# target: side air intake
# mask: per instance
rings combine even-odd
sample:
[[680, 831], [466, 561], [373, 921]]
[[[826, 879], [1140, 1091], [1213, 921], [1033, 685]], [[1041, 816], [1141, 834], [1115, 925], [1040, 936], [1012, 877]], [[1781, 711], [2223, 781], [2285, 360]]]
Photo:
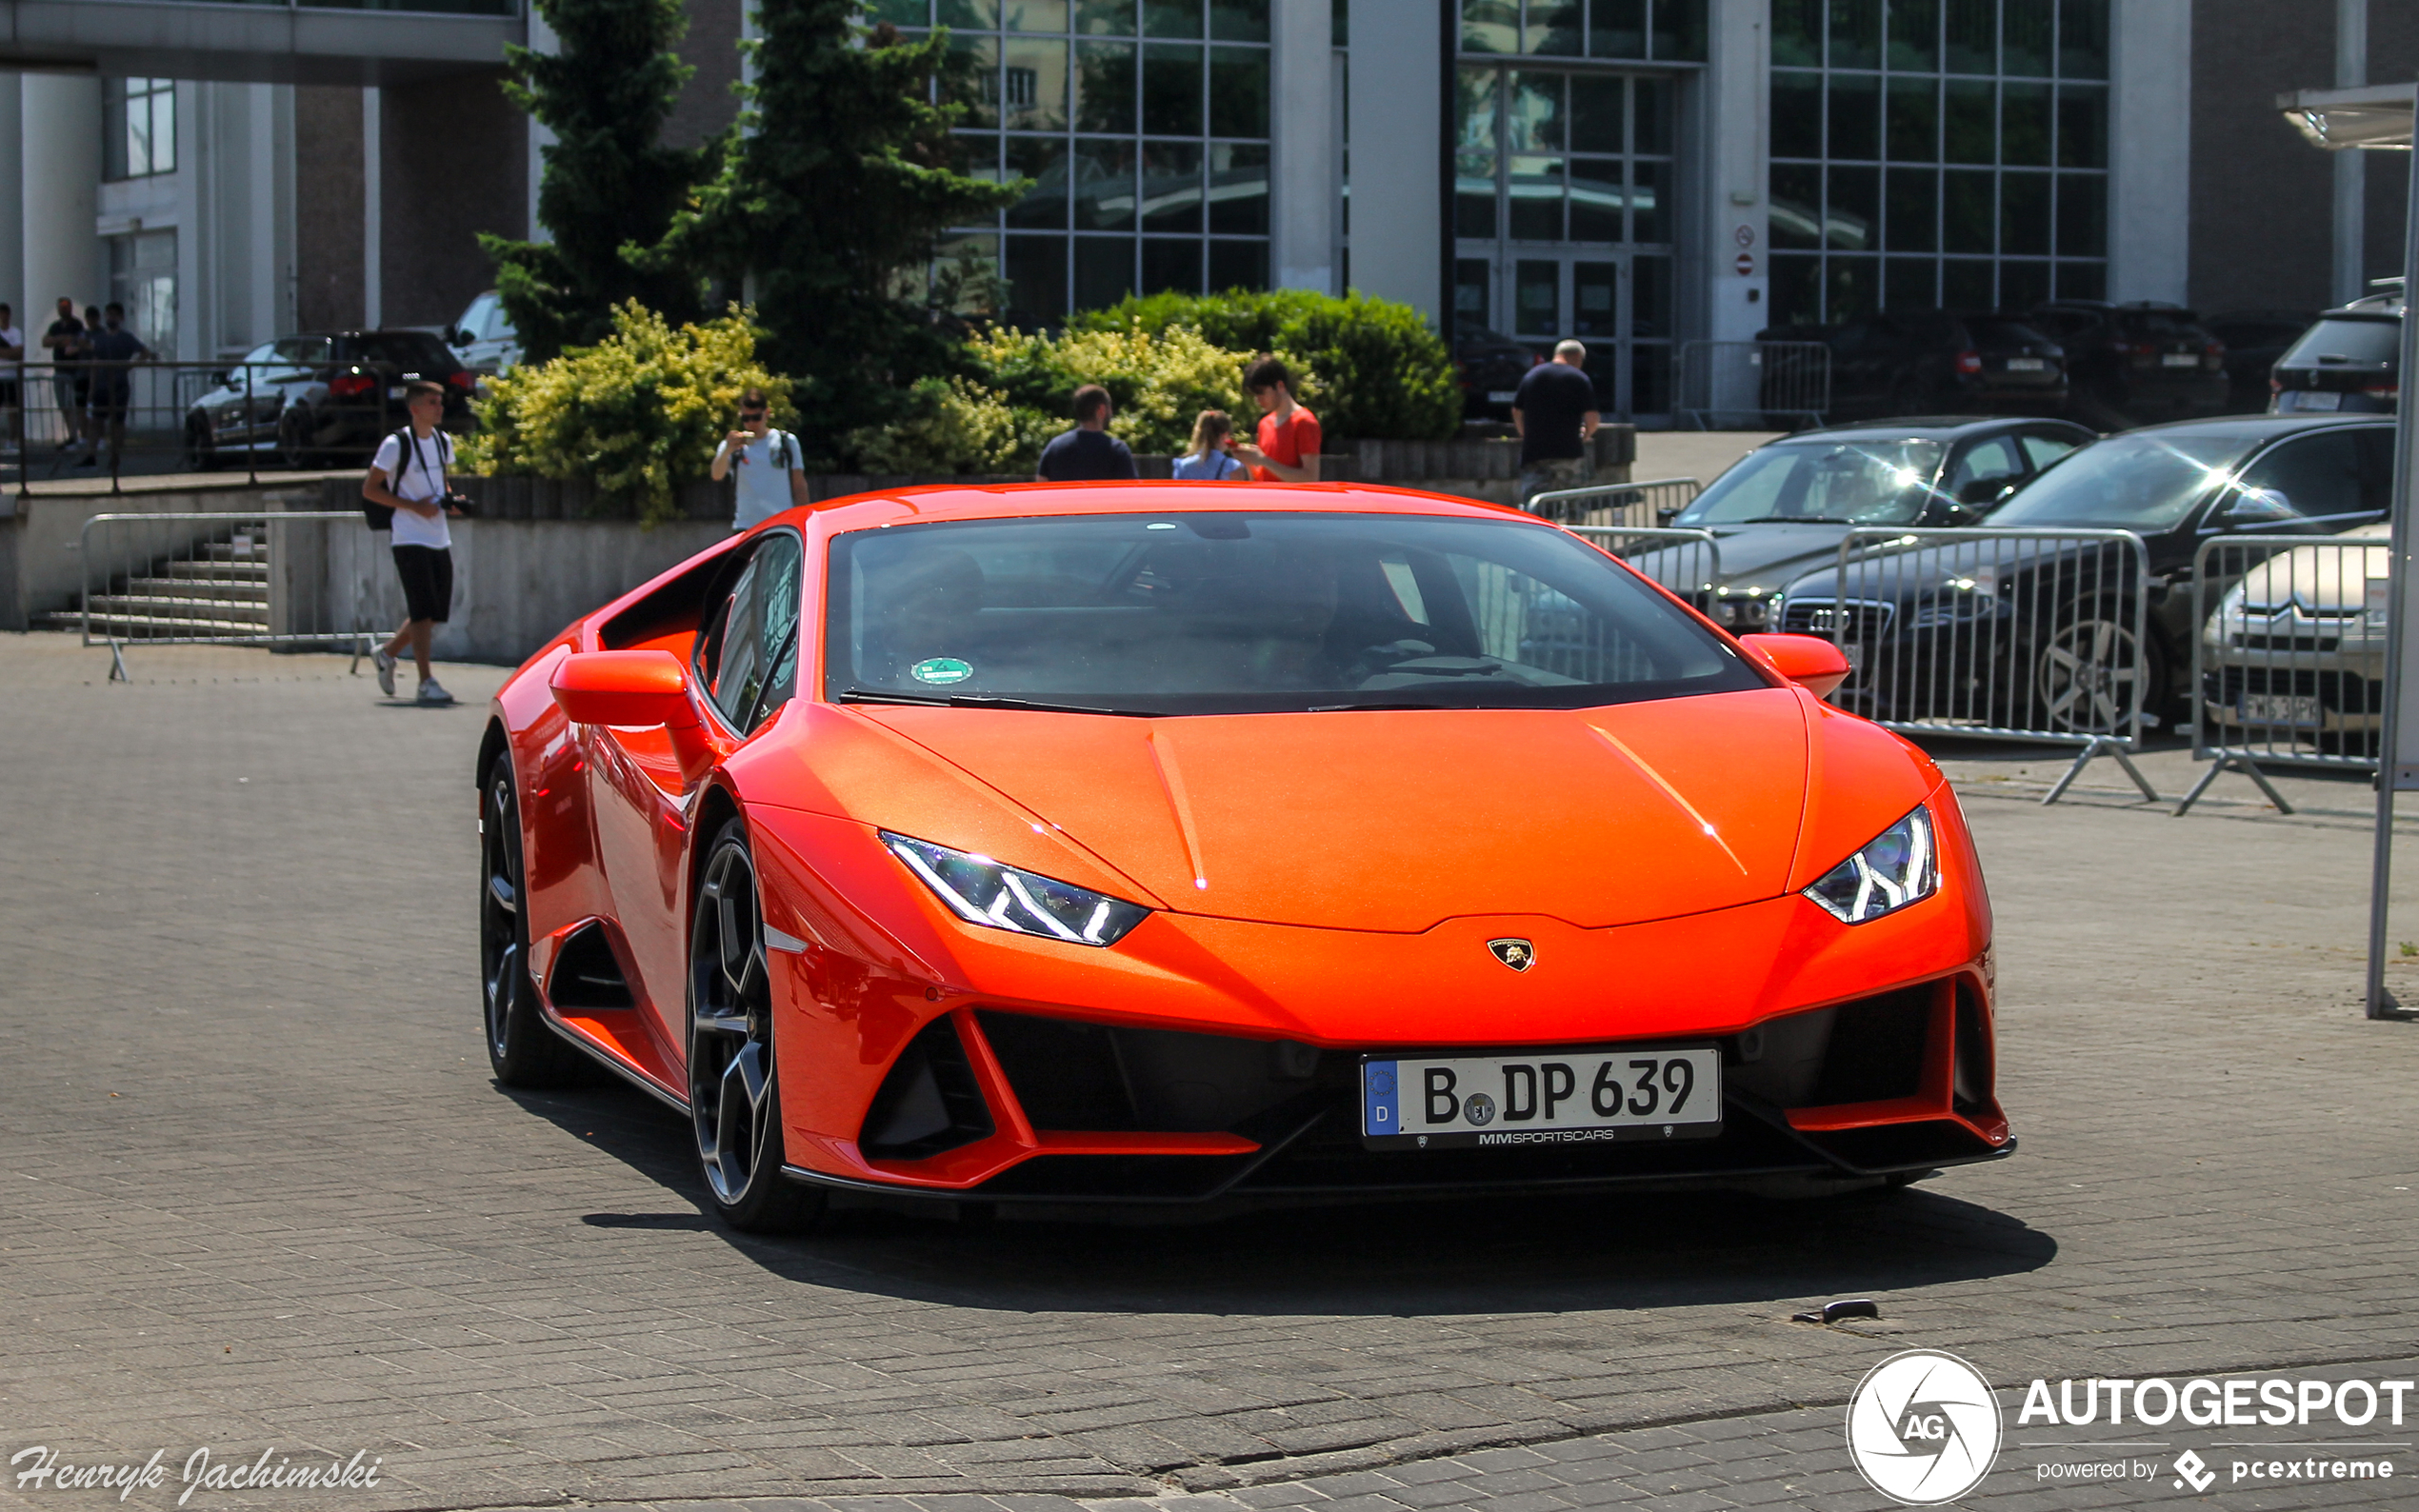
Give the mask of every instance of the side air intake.
[[988, 1138], [995, 1129], [951, 1016], [945, 1014], [922, 1029], [904, 1050], [875, 1094], [860, 1135], [860, 1147], [869, 1158], [902, 1161], [918, 1160]]

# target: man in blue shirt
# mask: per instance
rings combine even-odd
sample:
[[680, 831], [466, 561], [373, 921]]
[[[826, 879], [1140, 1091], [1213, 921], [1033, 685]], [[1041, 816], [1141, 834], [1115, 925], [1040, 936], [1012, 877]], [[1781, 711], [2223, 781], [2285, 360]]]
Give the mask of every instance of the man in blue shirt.
[[1077, 428], [1051, 440], [1041, 452], [1037, 480], [1055, 482], [1138, 478], [1138, 470], [1130, 449], [1123, 441], [1106, 433], [1112, 408], [1108, 390], [1097, 385], [1084, 385], [1074, 391], [1072, 406]]

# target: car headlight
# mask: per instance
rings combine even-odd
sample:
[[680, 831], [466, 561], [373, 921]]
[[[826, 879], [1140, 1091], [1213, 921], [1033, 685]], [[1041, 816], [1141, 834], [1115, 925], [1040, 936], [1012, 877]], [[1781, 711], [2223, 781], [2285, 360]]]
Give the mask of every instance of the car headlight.
[[953, 912], [969, 924], [1093, 946], [1112, 945], [1144, 919], [1150, 909], [974, 855], [885, 831], [880, 833], [881, 842]]
[[1933, 825], [1927, 808], [1920, 806], [1807, 888], [1803, 893], [1848, 925], [1861, 924], [1900, 909], [1934, 893], [1939, 880]]

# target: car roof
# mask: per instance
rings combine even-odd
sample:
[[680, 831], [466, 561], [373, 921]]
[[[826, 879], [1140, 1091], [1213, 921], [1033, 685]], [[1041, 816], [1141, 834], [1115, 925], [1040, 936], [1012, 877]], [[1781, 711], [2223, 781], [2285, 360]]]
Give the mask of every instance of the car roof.
[[1813, 442], [1837, 437], [1869, 438], [1879, 431], [1897, 439], [1922, 439], [1952, 442], [1976, 435], [2042, 425], [2069, 428], [2088, 434], [2088, 429], [2072, 423], [2038, 416], [1951, 416], [1901, 417], [1829, 426], [1776, 439], [1768, 445], [1775, 446]]
[[1295, 512], [1383, 513], [1548, 523], [1509, 507], [1386, 486], [1338, 483], [1256, 485], [1249, 487], [1211, 487], [1198, 483], [1118, 480], [1106, 482], [931, 486], [890, 490], [807, 506], [772, 517], [799, 522], [811, 517], [827, 531], [839, 532], [927, 522], [1119, 513]]
[[2390, 413], [2358, 414], [2318, 413], [2283, 415], [2247, 414], [2209, 417], [2141, 427], [2115, 433], [2110, 437], [2149, 434], [2248, 434], [2267, 440], [2298, 432], [2339, 428], [2392, 428], [2396, 418]]

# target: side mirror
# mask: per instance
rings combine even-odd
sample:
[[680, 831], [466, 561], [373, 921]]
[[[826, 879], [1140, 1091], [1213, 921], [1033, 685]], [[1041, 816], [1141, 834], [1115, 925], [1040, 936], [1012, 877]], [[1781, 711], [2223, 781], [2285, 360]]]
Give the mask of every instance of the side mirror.
[[1686, 507], [1679, 505], [1664, 505], [1657, 507], [1655, 513], [1658, 526], [1669, 526], [1684, 510]]
[[1742, 644], [1792, 682], [1806, 688], [1819, 698], [1827, 698], [1849, 676], [1851, 668], [1843, 651], [1833, 643], [1815, 636], [1781, 633], [1761, 633], [1740, 637]]
[[716, 757], [699, 713], [685, 666], [670, 653], [662, 650], [617, 650], [570, 654], [559, 662], [549, 682], [557, 705], [573, 724], [666, 729], [687, 781], [693, 785], [710, 771]]
[[1986, 509], [1998, 502], [2013, 489], [2013, 483], [2003, 475], [1972, 479], [1961, 487], [1957, 495], [1957, 503], [1967, 507]]
[[453, 328], [447, 332], [446, 339], [450, 345], [458, 348], [466, 348], [472, 344], [474, 338], [467, 328]]
[[2223, 526], [2237, 527], [2284, 522], [2297, 518], [2289, 497], [2279, 490], [2271, 488], [2245, 489], [2229, 502], [2218, 518]]

